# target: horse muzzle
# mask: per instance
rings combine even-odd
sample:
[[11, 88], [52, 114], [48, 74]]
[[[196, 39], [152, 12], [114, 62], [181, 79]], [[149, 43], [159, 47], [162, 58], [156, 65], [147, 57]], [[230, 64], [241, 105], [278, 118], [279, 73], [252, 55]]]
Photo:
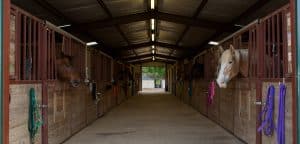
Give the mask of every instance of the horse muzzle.
[[223, 81], [221, 81], [218, 79], [216, 80], [219, 87], [222, 88], [227, 88], [227, 82]]
[[70, 80], [70, 83], [72, 87], [78, 87], [80, 84], [80, 80]]

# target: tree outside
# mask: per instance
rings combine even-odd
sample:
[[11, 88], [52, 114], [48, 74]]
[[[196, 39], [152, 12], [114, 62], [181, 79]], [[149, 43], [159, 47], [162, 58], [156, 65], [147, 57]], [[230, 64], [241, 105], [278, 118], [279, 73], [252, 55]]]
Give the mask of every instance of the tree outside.
[[163, 67], [142, 67], [142, 79], [145, 80], [154, 80], [154, 88], [161, 88], [162, 86], [162, 80], [166, 79], [165, 78], [165, 68]]

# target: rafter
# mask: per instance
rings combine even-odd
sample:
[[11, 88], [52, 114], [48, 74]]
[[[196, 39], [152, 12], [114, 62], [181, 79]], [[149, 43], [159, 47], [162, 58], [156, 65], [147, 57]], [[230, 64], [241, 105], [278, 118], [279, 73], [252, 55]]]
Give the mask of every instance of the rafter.
[[[195, 18], [193, 19], [197, 18], [197, 17], [203, 9], [207, 3], [209, 1], [207, 0], [202, 0], [202, 1], [198, 7], [195, 13], [194, 13], [192, 18]], [[180, 45], [179, 44], [182, 40], [186, 34], [189, 30], [190, 29], [190, 25], [187, 25], [184, 30], [179, 37], [176, 43], [176, 45]], [[170, 55], [172, 55], [174, 51], [174, 50], [170, 52]]]
[[[51, 13], [55, 16], [64, 20], [64, 22], [68, 23], [72, 23], [73, 24], [74, 22], [72, 20], [67, 17], [57, 9], [54, 7], [48, 2], [44, 0], [33, 0], [43, 8], [47, 10], [47, 11]], [[100, 44], [101, 43], [102, 46], [105, 46], [103, 47], [97, 46], [96, 47], [100, 50], [106, 53], [111, 55], [111, 56], [115, 57], [115, 56], [111, 48], [100, 42], [98, 38], [97, 40], [97, 38], [86, 31], [84, 31], [86, 36], [96, 41]], [[70, 33], [72, 33], [71, 31]]]
[[196, 26], [205, 28], [214, 29], [221, 27], [225, 27], [229, 30], [231, 28], [228, 24], [224, 23], [217, 22], [204, 19], [194, 18], [183, 16], [166, 13], [161, 12], [154, 10], [146, 12], [134, 14], [105, 19], [103, 20], [99, 20], [94, 22], [86, 23], [76, 25], [71, 29], [99, 29], [105, 27], [107, 27], [119, 24], [126, 24], [138, 21], [150, 20], [148, 19], [154, 18], [159, 20], [163, 20], [171, 22], [183, 24], [187, 24], [192, 26]]
[[195, 48], [189, 47], [184, 47], [171, 44], [159, 42], [151, 42], [153, 41], [139, 44], [127, 45], [129, 46], [115, 48], [115, 49], [122, 50], [134, 50], [141, 49], [147, 47], [149, 47], [153, 45], [161, 47], [166, 48], [173, 50], [195, 50]]
[[160, 62], [170, 64], [174, 64], [175, 62], [176, 61], [164, 60], [160, 59], [156, 59], [155, 61], [152, 60], [152, 58], [148, 58], [148, 59], [141, 60], [131, 61], [127, 63], [134, 64], [140, 64], [149, 62]]
[[[263, 7], [266, 3], [270, 1], [271, 0], [260, 0], [258, 1], [254, 4], [251, 6], [240, 15], [236, 17], [236, 18], [231, 21], [229, 25], [233, 25], [240, 21], [242, 19], [248, 16], [259, 9]], [[213, 40], [215, 39], [223, 33], [226, 32], [224, 29], [220, 29], [216, 31], [215, 34], [198, 46], [199, 47], [201, 48], [199, 49], [194, 53], [196, 54], [203, 51], [204, 49], [205, 51], [205, 46], [207, 46], [209, 41]]]
[[[112, 15], [112, 14], [108, 8], [103, 1], [104, 0], [97, 0], [97, 1], [102, 8], [103, 8], [105, 12], [109, 17], [111, 20], [113, 16]], [[127, 43], [129, 45], [130, 45], [130, 41], [129, 40], [125, 34], [121, 29], [119, 24], [114, 24], [114, 26], [115, 26], [117, 30], [123, 38]], [[132, 51], [135, 53], [136, 57], [137, 56], [137, 52], [136, 54], [135, 50]]]
[[179, 58], [177, 57], [165, 55], [159, 54], [154, 54], [156, 55], [150, 54], [146, 54], [144, 55], [135, 56], [133, 57], [123, 58], [124, 61], [128, 61], [141, 59], [149, 57], [153, 58], [151, 57], [154, 56], [157, 58], [161, 58], [175, 60], [179, 60]]

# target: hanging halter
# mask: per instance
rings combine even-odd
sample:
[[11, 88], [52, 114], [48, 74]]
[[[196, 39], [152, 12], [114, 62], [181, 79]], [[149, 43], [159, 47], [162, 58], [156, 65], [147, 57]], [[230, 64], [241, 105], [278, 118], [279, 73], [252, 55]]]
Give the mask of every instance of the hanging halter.
[[279, 102], [278, 109], [278, 116], [277, 133], [277, 140], [278, 144], [284, 144], [285, 142], [285, 101], [286, 87], [285, 85], [281, 83], [280, 86]]
[[263, 110], [260, 115], [260, 119], [264, 118], [264, 120], [262, 120], [262, 124], [261, 125], [258, 129], [257, 131], [259, 132], [263, 131], [266, 136], [272, 136], [273, 132], [275, 128], [274, 127], [274, 119], [273, 121], [274, 113], [274, 103], [275, 89], [273, 85], [270, 85], [268, 89], [268, 91], [266, 101], [265, 108], [264, 106]]
[[208, 105], [211, 105], [213, 103], [213, 99], [215, 95], [215, 83], [213, 80], [212, 83], [211, 81], [209, 85], [208, 98]]
[[36, 97], [34, 88], [31, 88], [29, 92], [29, 105], [28, 122], [28, 130], [30, 134], [30, 136], [31, 144], [33, 144], [35, 143], [35, 139], [36, 135], [37, 134], [39, 129], [42, 125], [42, 119], [38, 104], [37, 99]]

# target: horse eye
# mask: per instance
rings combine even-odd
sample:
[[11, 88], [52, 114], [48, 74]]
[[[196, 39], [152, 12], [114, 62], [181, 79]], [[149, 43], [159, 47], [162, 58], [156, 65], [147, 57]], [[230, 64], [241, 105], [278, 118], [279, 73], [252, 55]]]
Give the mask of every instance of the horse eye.
[[229, 64], [232, 64], [232, 61], [229, 61]]

